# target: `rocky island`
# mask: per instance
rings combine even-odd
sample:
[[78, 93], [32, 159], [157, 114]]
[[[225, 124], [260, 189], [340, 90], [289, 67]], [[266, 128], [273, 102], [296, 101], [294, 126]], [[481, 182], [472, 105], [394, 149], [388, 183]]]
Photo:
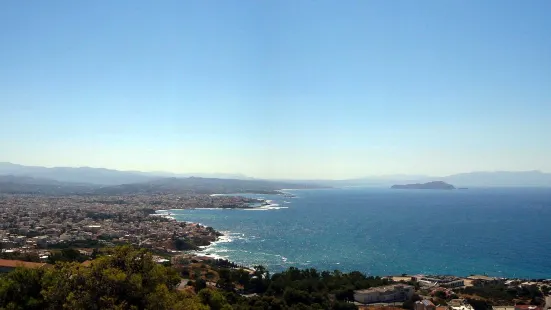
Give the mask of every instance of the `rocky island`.
[[391, 186], [391, 189], [429, 189], [448, 190], [452, 190], [456, 188], [452, 185], [442, 181], [433, 181], [431, 182], [424, 183], [420, 183], [401, 185], [395, 185]]

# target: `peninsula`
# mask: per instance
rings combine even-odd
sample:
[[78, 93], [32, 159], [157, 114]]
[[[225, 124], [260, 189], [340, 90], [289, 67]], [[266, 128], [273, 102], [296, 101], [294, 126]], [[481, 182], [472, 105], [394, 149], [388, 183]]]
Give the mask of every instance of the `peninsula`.
[[452, 185], [442, 181], [433, 181], [431, 182], [424, 183], [420, 183], [401, 185], [395, 185], [391, 186], [391, 189], [427, 189], [448, 190], [452, 190], [456, 188]]

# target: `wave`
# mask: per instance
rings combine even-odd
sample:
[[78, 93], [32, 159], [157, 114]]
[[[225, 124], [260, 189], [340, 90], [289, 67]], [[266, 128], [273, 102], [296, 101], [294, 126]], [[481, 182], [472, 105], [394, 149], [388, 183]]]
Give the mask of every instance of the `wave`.
[[273, 210], [288, 209], [288, 207], [270, 207], [266, 208], [261, 208], [249, 209], [245, 209], [243, 210], [250, 211], [268, 211]]
[[289, 207], [280, 206], [279, 204], [270, 204], [265, 206], [254, 208], [247, 209], [243, 209], [241, 210], [254, 211], [260, 211], [275, 210], [284, 209], [288, 209]]

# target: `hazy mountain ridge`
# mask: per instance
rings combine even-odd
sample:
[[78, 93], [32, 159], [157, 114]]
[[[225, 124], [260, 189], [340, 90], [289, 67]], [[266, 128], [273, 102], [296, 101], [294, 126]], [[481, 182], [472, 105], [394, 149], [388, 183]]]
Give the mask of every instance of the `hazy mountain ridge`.
[[242, 193], [263, 193], [272, 194], [283, 188], [305, 189], [306, 188], [320, 188], [320, 186], [314, 185], [297, 184], [257, 180], [220, 179], [212, 178], [198, 178], [194, 177], [186, 178], [165, 178], [147, 182], [116, 185], [112, 186], [100, 186], [92, 184], [81, 184], [60, 182], [55, 180], [41, 179], [36, 179], [29, 177], [21, 177], [9, 175], [7, 176], [0, 176], [0, 193], [19, 194], [64, 195], [85, 195], [89, 194], [98, 195], [121, 195], [144, 194], [219, 194]]
[[[82, 195], [88, 194], [103, 195], [148, 194], [168, 193], [173, 194], [217, 194], [240, 193], [276, 193], [278, 189], [289, 188], [299, 189], [306, 188], [321, 188], [314, 184], [301, 184], [263, 180], [248, 180], [192, 177], [182, 178], [162, 178], [157, 176], [145, 182], [110, 185], [101, 185], [81, 182], [77, 183], [65, 182], [53, 179], [31, 177], [26, 175], [11, 175], [0, 175], [0, 193], [21, 194], [58, 195], [69, 195], [73, 194]], [[126, 172], [120, 172], [124, 175], [115, 180], [119, 181], [127, 177]], [[86, 180], [86, 173], [77, 180]], [[74, 172], [81, 172], [82, 168], [74, 168]], [[117, 173], [117, 170], [111, 170], [109, 174]], [[99, 172], [103, 172], [107, 169], [99, 169]], [[59, 179], [63, 179], [67, 175], [62, 175]], [[88, 168], [87, 171], [93, 170], [96, 168]], [[14, 167], [19, 170], [22, 167]], [[54, 169], [48, 172], [58, 171]], [[107, 180], [113, 183], [114, 180]]]
[[94, 191], [94, 193], [99, 194], [115, 195], [140, 193], [145, 194], [165, 193], [184, 194], [188, 193], [205, 194], [219, 194], [242, 193], [274, 193], [278, 190], [285, 188], [301, 189], [312, 188], [318, 188], [322, 187], [314, 184], [302, 184], [288, 183], [260, 180], [248, 180], [230, 179], [208, 178], [191, 177], [187, 178], [168, 178], [142, 183], [124, 184], [115, 186], [103, 187]]
[[508, 171], [460, 173], [442, 177], [397, 174], [393, 175], [374, 176], [354, 179], [332, 180], [315, 179], [305, 180], [282, 179], [272, 180], [257, 179], [237, 173], [233, 174], [185, 173], [125, 171], [101, 168], [81, 167], [77, 168], [67, 167], [57, 167], [51, 168], [35, 166], [27, 166], [10, 163], [0, 163], [0, 175], [11, 175], [15, 176], [54, 180], [60, 182], [90, 184], [107, 186], [126, 185], [134, 183], [145, 183], [152, 182], [153, 186], [158, 186], [154, 181], [169, 178], [183, 178], [196, 177], [208, 179], [223, 179], [278, 182], [279, 183], [305, 186], [314, 184], [319, 186], [334, 187], [361, 186], [380, 186], [387, 187], [395, 184], [418, 183], [433, 181], [443, 181], [461, 187], [551, 187], [551, 173], [546, 173], [539, 171], [524, 171], [514, 172]]
[[100, 187], [92, 184], [74, 183], [69, 183], [61, 182], [56, 180], [35, 178], [24, 176], [4, 175], [0, 175], [0, 193], [17, 194], [31, 194], [54, 195], [61, 195], [82, 194], [91, 193], [96, 189]]
[[352, 179], [332, 180], [280, 180], [282, 181], [295, 182], [299, 183], [306, 182], [327, 186], [338, 187], [372, 186], [381, 187], [385, 187], [397, 184], [422, 183], [433, 181], [441, 181], [452, 184], [459, 187], [551, 187], [551, 173], [546, 173], [536, 170], [531, 171], [488, 171], [461, 173], [442, 177], [410, 175], [373, 176], [369, 177]]
[[475, 172], [455, 174], [442, 178], [435, 178], [435, 180], [440, 180], [459, 186], [465, 186], [488, 187], [494, 186], [501, 187], [515, 187], [519, 186], [528, 187], [537, 187], [542, 186], [547, 187], [551, 187], [551, 173], [545, 173], [535, 170], [533, 171], [523, 171], [515, 172], [507, 171], [485, 172]]
[[159, 179], [172, 177], [183, 178], [195, 176], [196, 177], [234, 179], [254, 179], [240, 174], [231, 174], [187, 173], [183, 174], [167, 172], [152, 172], [130, 171], [123, 171], [103, 168], [81, 167], [53, 167], [27, 166], [5, 162], [0, 162], [0, 175], [5, 175], [24, 176], [39, 179], [45, 179], [56, 180], [62, 182], [95, 184], [102, 185], [115, 185], [147, 182]]

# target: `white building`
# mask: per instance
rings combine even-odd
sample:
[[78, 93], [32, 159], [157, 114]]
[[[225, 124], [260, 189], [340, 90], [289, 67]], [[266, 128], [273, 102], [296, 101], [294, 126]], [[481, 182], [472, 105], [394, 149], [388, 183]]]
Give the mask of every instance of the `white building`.
[[452, 310], [474, 310], [474, 308], [464, 300], [462, 299], [452, 299], [449, 303], [449, 309]]
[[414, 293], [414, 289], [412, 286], [400, 284], [395, 284], [386, 286], [354, 291], [354, 297], [355, 301], [366, 304], [370, 303], [387, 302], [393, 302], [404, 301], [412, 297]]

